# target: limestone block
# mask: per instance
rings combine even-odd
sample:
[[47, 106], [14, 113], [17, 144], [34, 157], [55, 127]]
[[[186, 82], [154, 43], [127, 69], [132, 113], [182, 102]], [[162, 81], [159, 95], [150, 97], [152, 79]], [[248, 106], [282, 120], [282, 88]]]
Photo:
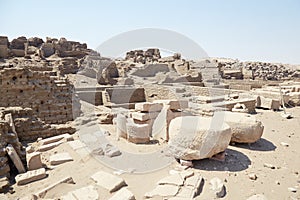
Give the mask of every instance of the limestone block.
[[30, 153], [26, 155], [26, 158], [28, 170], [35, 170], [43, 167], [41, 166], [43, 165], [41, 159], [41, 153], [37, 152], [32, 152], [34, 153]]
[[246, 143], [251, 143], [255, 142], [260, 139], [263, 133], [264, 127], [261, 122], [256, 119], [255, 116], [247, 114], [241, 113], [235, 113], [226, 111], [224, 112], [216, 112], [215, 114], [219, 115], [224, 121], [226, 123], [230, 126], [232, 134], [231, 141], [231, 142]]
[[169, 150], [173, 155], [176, 158], [184, 160], [197, 160], [207, 158], [209, 158], [218, 153], [225, 151], [229, 144], [231, 137], [231, 130], [229, 126], [225, 123], [218, 123], [217, 119], [195, 116], [187, 116], [183, 117], [178, 117], [172, 120], [170, 124], [169, 131], [170, 138], [168, 144]]
[[126, 124], [127, 128], [127, 135], [128, 141], [135, 143], [146, 143], [150, 141], [150, 129], [151, 131], [149, 124], [136, 124], [131, 122]]
[[67, 152], [63, 153], [58, 153], [50, 156], [50, 164], [52, 165], [56, 165], [71, 161], [73, 161], [73, 158], [68, 154], [70, 153], [66, 153]]
[[114, 194], [109, 200], [135, 200], [135, 197], [131, 191], [130, 191], [126, 188], [122, 188]]
[[156, 100], [152, 102], [157, 103], [161, 103], [165, 105], [168, 105], [170, 110], [182, 110], [188, 108], [188, 101], [186, 100]]
[[13, 162], [17, 169], [19, 173], [24, 173], [26, 171], [20, 158], [13, 146], [10, 143], [6, 148], [6, 150], [9, 156]]
[[99, 171], [91, 176], [91, 180], [92, 178], [97, 184], [98, 185], [106, 189], [110, 192], [114, 192], [118, 190], [122, 187], [126, 185], [125, 181], [121, 178], [105, 172], [103, 171]]
[[15, 177], [15, 178], [17, 185], [24, 185], [29, 183], [32, 182], [45, 178], [47, 176], [46, 171], [44, 168], [40, 168], [40, 169], [29, 171], [25, 173], [19, 174]]
[[147, 102], [144, 102], [140, 103], [136, 103], [135, 105], [135, 109], [136, 111], [147, 112], [158, 112], [163, 108], [163, 104], [161, 103], [153, 103]]

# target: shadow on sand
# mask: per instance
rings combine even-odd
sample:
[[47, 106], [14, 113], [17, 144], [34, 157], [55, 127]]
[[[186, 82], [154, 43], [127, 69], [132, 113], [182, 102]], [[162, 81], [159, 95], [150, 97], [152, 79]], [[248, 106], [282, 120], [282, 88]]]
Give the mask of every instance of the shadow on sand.
[[250, 144], [241, 144], [237, 143], [234, 145], [235, 147], [247, 149], [255, 151], [274, 151], [277, 147], [271, 142], [263, 138], [260, 138], [257, 142]]
[[244, 154], [238, 151], [232, 149], [228, 149], [227, 148], [226, 153], [225, 161], [223, 162], [210, 159], [205, 159], [193, 162], [194, 168], [197, 169], [211, 171], [228, 171], [235, 172], [244, 170], [248, 168], [251, 163], [250, 159]]

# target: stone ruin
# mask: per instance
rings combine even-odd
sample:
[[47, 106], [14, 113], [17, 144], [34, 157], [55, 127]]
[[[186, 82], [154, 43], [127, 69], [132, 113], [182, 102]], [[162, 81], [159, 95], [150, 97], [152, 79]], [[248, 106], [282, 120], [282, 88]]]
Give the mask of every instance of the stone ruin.
[[[264, 126], [255, 116], [256, 110], [261, 108], [277, 111], [289, 106], [300, 106], [300, 83], [295, 81], [283, 82], [288, 79], [296, 79], [299, 73], [280, 64], [253, 62], [249, 63], [216, 59], [206, 59], [198, 62], [185, 59], [178, 53], [168, 57], [161, 57], [159, 49], [137, 50], [127, 52], [124, 59], [105, 58], [95, 51], [88, 49], [86, 44], [61, 39], [49, 38], [45, 39], [20, 37], [9, 42], [7, 36], [0, 39], [0, 186], [1, 192], [8, 191], [13, 180], [18, 185], [24, 185], [46, 178], [47, 166], [51, 167], [76, 160], [67, 152], [55, 152], [57, 147], [67, 144], [76, 153], [83, 157], [89, 154], [110, 157], [122, 156], [122, 150], [118, 149], [115, 144], [123, 143], [133, 145], [153, 145], [157, 144], [168, 147], [168, 153], [183, 165], [192, 166], [195, 160], [224, 158], [224, 153], [230, 144], [239, 143], [255, 143], [263, 136]], [[146, 199], [158, 196], [166, 198], [170, 196], [181, 198], [186, 197], [193, 198], [199, 195], [202, 177], [183, 171], [161, 180], [153, 191], [145, 194]], [[101, 171], [91, 176], [92, 180], [120, 199], [127, 195], [129, 199], [134, 199], [134, 195], [125, 187], [125, 180]], [[94, 187], [88, 186], [68, 193], [63, 197], [73, 196], [80, 199], [80, 192], [89, 191], [97, 200], [98, 194]], [[93, 133], [82, 133], [82, 127], [95, 127], [100, 124], [100, 131]], [[33, 195], [43, 198], [52, 185]], [[104, 136], [116, 141], [113, 145], [98, 140]], [[70, 176], [53, 185], [75, 182]], [[215, 119], [223, 119], [222, 123], [213, 124]], [[221, 184], [219, 180], [213, 180], [211, 184]], [[225, 196], [222, 189], [216, 196]], [[189, 190], [189, 196], [181, 192]], [[84, 137], [90, 139], [85, 142]], [[111, 184], [112, 179], [116, 184]], [[87, 153], [82, 149], [88, 149]]]

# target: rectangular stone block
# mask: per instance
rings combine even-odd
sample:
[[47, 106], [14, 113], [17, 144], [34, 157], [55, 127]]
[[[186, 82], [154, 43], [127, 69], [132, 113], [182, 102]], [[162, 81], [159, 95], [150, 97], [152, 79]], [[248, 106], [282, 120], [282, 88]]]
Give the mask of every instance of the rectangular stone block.
[[131, 113], [132, 118], [136, 120], [142, 121], [143, 122], [151, 119], [155, 119], [158, 116], [159, 112], [144, 113], [142, 112], [135, 112]]
[[156, 103], [145, 102], [141, 103], [136, 103], [135, 106], [135, 110], [143, 112], [158, 112], [162, 109], [163, 105], [162, 103]]
[[50, 164], [52, 165], [56, 165], [64, 163], [69, 161], [73, 161], [73, 158], [68, 154], [70, 153], [56, 153], [58, 154], [51, 155], [50, 158]]
[[128, 141], [135, 143], [146, 143], [150, 141], [150, 134], [151, 126], [150, 128], [149, 124], [137, 124], [130, 122], [131, 123], [127, 123], [127, 137]]
[[15, 178], [17, 185], [24, 185], [32, 182], [35, 181], [45, 178], [47, 176], [46, 171], [44, 168], [40, 168], [40, 169], [29, 171], [25, 173], [19, 174], [15, 177]]
[[91, 180], [92, 178], [99, 186], [104, 188], [108, 190], [110, 192], [114, 192], [118, 190], [122, 187], [126, 185], [125, 181], [121, 178], [105, 172], [104, 171], [100, 171], [91, 176]]
[[170, 110], [182, 110], [188, 108], [188, 101], [186, 100], [155, 100], [154, 103], [161, 103], [165, 105], [168, 105]]

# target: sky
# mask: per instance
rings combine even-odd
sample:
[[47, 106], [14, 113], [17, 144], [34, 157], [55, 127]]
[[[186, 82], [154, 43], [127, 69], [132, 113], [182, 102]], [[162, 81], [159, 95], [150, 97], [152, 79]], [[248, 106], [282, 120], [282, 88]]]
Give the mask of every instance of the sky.
[[210, 57], [221, 57], [237, 59], [244, 61], [262, 61], [300, 64], [300, 0], [181, 0], [153, 0], [149, 1], [137, 0], [81, 1], [61, 0], [44, 1], [38, 0], [19, 1], [15, 0], [0, 0], [0, 35], [5, 35], [12, 39], [21, 36], [31, 37], [36, 36], [46, 39], [46, 36], [58, 38], [64, 37], [69, 40], [73, 40], [87, 43], [89, 48], [95, 48], [112, 37], [128, 31], [145, 28], [167, 29], [181, 34], [193, 40], [205, 50]]

